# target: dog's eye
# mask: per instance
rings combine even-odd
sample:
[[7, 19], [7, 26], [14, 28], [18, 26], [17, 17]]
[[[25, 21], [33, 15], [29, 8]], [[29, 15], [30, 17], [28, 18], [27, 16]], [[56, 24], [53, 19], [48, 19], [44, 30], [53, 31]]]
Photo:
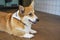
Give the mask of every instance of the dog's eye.
[[32, 13], [30, 13], [29, 16], [32, 16]]

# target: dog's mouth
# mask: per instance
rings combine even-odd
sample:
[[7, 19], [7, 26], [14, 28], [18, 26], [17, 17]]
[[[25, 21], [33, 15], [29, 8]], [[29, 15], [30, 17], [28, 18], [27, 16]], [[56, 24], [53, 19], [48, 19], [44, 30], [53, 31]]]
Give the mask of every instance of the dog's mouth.
[[28, 21], [34, 24], [35, 24], [37, 23], [30, 20]]

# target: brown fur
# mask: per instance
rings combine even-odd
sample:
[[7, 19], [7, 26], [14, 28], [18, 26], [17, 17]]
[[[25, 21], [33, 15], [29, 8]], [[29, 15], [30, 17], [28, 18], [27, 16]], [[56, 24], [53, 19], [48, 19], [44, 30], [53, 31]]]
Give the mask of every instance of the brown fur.
[[[0, 23], [0, 31], [11, 32], [9, 31], [13, 28], [11, 28], [11, 23], [10, 25], [12, 13], [7, 14], [6, 12], [0, 12], [0, 20], [1, 18]], [[4, 16], [4, 14], [5, 14], [5, 15]]]
[[32, 6], [30, 5], [29, 7], [25, 7], [25, 15], [29, 13], [29, 12], [33, 10]]
[[[0, 12], [0, 20], [1, 18], [0, 23], [0, 30], [5, 30], [6, 28], [6, 21], [7, 23], [6, 18], [7, 14], [6, 13], [2, 12]], [[4, 13], [4, 15], [2, 14]]]

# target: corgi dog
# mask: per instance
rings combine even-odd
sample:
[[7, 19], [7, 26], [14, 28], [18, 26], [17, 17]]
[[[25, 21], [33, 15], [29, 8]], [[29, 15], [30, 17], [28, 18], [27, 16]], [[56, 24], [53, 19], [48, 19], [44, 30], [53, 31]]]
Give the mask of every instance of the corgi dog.
[[19, 6], [19, 10], [14, 13], [12, 13], [6, 14], [6, 15], [2, 17], [1, 13], [0, 16], [1, 14], [0, 19], [3, 19], [1, 20], [0, 21], [0, 31], [4, 31], [10, 34], [12, 34], [19, 37], [30, 38], [34, 37], [33, 33], [37, 33], [38, 32], [32, 29], [31, 28], [32, 24], [35, 24], [38, 20], [39, 22], [38, 18], [34, 13], [34, 8], [33, 4], [34, 6], [34, 1], [32, 1], [32, 2], [28, 7], [24, 7], [20, 5]]

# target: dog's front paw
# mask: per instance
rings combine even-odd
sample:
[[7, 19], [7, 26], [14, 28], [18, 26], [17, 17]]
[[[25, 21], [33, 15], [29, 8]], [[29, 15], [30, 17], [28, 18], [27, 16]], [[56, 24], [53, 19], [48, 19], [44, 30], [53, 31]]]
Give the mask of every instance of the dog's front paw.
[[34, 30], [30, 30], [30, 33], [36, 33], [38, 32]]
[[26, 34], [23, 36], [21, 37], [27, 38], [31, 38], [35, 36], [31, 34]]

